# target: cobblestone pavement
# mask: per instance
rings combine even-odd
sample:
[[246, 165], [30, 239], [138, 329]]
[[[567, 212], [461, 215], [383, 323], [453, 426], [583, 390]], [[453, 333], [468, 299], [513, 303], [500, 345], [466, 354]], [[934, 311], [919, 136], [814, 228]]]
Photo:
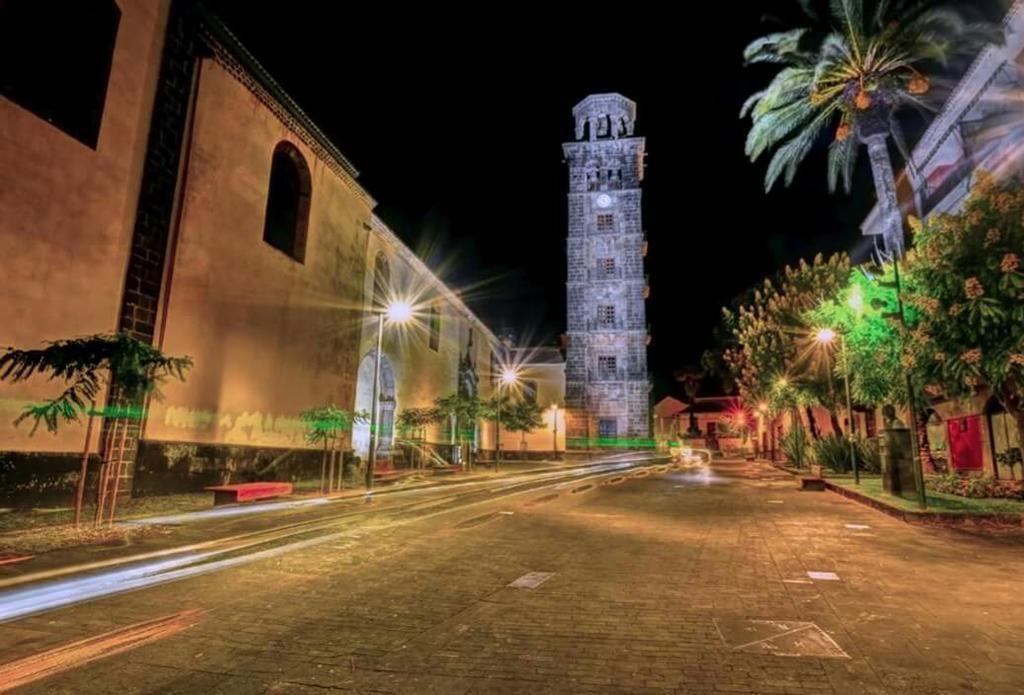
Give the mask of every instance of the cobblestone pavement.
[[[401, 525], [350, 524], [351, 534], [262, 561], [0, 625], [0, 662], [9, 663], [89, 637], [193, 608], [202, 611], [191, 626], [133, 649], [84, 663], [79, 649], [57, 659], [55, 668], [78, 664], [21, 689], [33, 693], [319, 693], [323, 692], [416, 693], [736, 692], [751, 693], [1018, 693], [1024, 680], [1024, 616], [1019, 579], [1024, 567], [1018, 538], [985, 539], [907, 525], [831, 493], [797, 492], [790, 477], [762, 464], [723, 462], [702, 473], [674, 471], [595, 487], [528, 496]], [[554, 573], [533, 589], [507, 585], [528, 572]]]

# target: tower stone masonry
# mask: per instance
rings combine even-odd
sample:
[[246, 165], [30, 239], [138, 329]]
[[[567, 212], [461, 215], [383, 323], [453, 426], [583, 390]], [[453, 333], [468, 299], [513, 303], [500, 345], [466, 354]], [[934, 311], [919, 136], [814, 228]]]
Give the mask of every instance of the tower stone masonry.
[[648, 331], [645, 312], [647, 285], [644, 269], [645, 241], [642, 225], [640, 187], [644, 174], [645, 138], [633, 136], [637, 104], [619, 94], [594, 94], [574, 106], [575, 140], [562, 145], [569, 172], [568, 213], [567, 337], [566, 374], [567, 441], [578, 449], [588, 440], [599, 446], [628, 439], [649, 438], [649, 377], [647, 369]]

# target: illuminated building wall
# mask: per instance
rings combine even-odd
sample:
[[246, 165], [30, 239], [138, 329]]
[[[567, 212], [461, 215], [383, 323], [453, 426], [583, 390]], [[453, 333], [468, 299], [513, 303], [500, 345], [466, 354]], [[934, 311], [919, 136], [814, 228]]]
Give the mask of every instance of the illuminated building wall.
[[[101, 93], [102, 116], [96, 142], [87, 142], [73, 126], [88, 117], [88, 104], [65, 101], [64, 83], [38, 84], [30, 70], [23, 76], [37, 92], [16, 98], [0, 91], [0, 275], [3, 279], [3, 299], [0, 303], [0, 346], [38, 347], [43, 341], [111, 330], [117, 325], [147, 143], [147, 138], [169, 4], [147, 0], [118, 0], [118, 15], [111, 18], [114, 37], [84, 37], [79, 60], [109, 58], [109, 71], [97, 73], [93, 91]], [[67, 425], [55, 436], [42, 430], [29, 439], [26, 424], [16, 429], [11, 422], [26, 404], [54, 394], [60, 386], [40, 378], [13, 387], [0, 383], [0, 451], [64, 452], [79, 449], [84, 442], [85, 426]], [[52, 26], [38, 25], [31, 34], [35, 50], [49, 51], [51, 36], [61, 36]], [[5, 76], [14, 73], [17, 66], [5, 66]]]
[[586, 438], [593, 440], [646, 439], [649, 435], [649, 380], [647, 368], [647, 326], [645, 314], [646, 284], [643, 261], [645, 246], [641, 212], [641, 183], [644, 171], [645, 139], [634, 135], [636, 104], [618, 94], [589, 95], [573, 109], [576, 139], [562, 146], [569, 168], [569, 222], [568, 237], [566, 397], [570, 445]]
[[[491, 396], [494, 382], [491, 376], [491, 354], [500, 365], [507, 360], [504, 349], [493, 332], [474, 315], [453, 291], [443, 284], [407, 246], [375, 215], [371, 220], [370, 238], [365, 258], [366, 273], [363, 283], [364, 308], [359, 351], [360, 359], [355, 409], [368, 411], [372, 400], [372, 382], [377, 324], [373, 311], [375, 287], [385, 300], [408, 301], [414, 308], [414, 318], [406, 325], [385, 325], [382, 362], [381, 453], [385, 456], [399, 434], [393, 424], [400, 410], [431, 406], [435, 398], [460, 391], [475, 392], [485, 399]], [[357, 455], [365, 456], [369, 441], [369, 426], [358, 423], [354, 429], [353, 447]], [[449, 433], [442, 424], [426, 431], [426, 441], [436, 444], [448, 442]], [[483, 449], [493, 448], [493, 434], [485, 427], [478, 432], [478, 446]]]
[[[1, 345], [38, 346], [44, 341], [122, 329], [173, 354], [191, 356], [195, 364], [184, 383], [167, 382], [133, 435], [146, 490], [169, 490], [153, 477], [176, 466], [181, 474], [173, 489], [202, 480], [204, 466], [226, 465], [238, 471], [258, 460], [265, 464], [294, 449], [288, 460], [309, 463], [319, 472], [319, 455], [305, 443], [299, 412], [329, 403], [348, 410], [367, 408], [366, 358], [374, 346], [373, 293], [377, 257], [388, 258], [393, 292], [414, 294], [418, 325], [387, 333], [384, 349], [389, 379], [386, 411], [427, 404], [468, 382], [489, 396], [486, 373], [498, 340], [434, 274], [372, 213], [376, 203], [357, 181], [358, 172], [232, 34], [212, 16], [185, 12], [191, 3], [120, 1], [112, 6], [111, 38], [116, 38], [96, 144], [90, 145], [88, 128], [77, 127], [74, 138], [14, 101], [0, 97], [0, 268], [5, 278], [5, 301], [0, 304]], [[57, 394], [61, 385], [36, 379], [20, 385], [0, 384], [0, 453], [17, 465], [36, 465], [40, 452], [50, 452], [58, 469], [75, 470], [85, 428], [68, 425], [58, 437], [10, 424], [26, 403]]]

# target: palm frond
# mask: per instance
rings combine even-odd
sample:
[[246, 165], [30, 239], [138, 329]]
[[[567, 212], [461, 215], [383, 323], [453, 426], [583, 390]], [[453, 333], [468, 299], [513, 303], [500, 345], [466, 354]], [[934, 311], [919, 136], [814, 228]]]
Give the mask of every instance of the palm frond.
[[800, 42], [809, 30], [805, 28], [798, 28], [789, 31], [772, 33], [754, 40], [745, 48], [743, 54], [746, 64], [764, 63], [785, 64], [793, 64], [805, 61], [810, 55], [800, 49]]
[[844, 192], [849, 193], [852, 187], [852, 180], [860, 149], [860, 145], [856, 138], [851, 136], [844, 140], [834, 140], [830, 146], [827, 160], [828, 172], [828, 183], [830, 192], [835, 193], [841, 180]]
[[748, 135], [745, 146], [745, 152], [751, 161], [755, 161], [766, 151], [784, 140], [797, 130], [804, 126], [815, 115], [816, 107], [807, 99], [801, 99], [761, 115], [755, 119]]
[[769, 90], [765, 89], [757, 92], [748, 97], [741, 107], [739, 118], [742, 119], [746, 118], [750, 113], [767, 94]]
[[776, 150], [775, 154], [769, 164], [765, 180], [766, 192], [770, 192], [777, 180], [784, 175], [784, 185], [788, 187], [792, 183], [799, 165], [806, 157], [811, 148], [823, 129], [830, 121], [838, 109], [838, 105], [834, 104], [829, 107], [825, 108], [794, 137]]
[[863, 14], [863, 0], [831, 0], [830, 3], [832, 16], [848, 39], [852, 53], [859, 59], [861, 52], [865, 28]]

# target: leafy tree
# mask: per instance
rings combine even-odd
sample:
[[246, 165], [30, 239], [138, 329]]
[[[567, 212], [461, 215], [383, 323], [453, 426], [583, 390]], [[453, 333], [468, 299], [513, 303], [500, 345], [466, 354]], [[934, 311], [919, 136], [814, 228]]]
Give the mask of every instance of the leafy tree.
[[897, 311], [894, 292], [886, 287], [892, 282], [893, 271], [891, 266], [870, 272], [865, 269], [855, 269], [850, 272], [846, 286], [835, 295], [807, 312], [805, 320], [809, 325], [831, 329], [842, 335], [846, 354], [835, 353], [835, 378], [844, 377], [843, 359], [849, 359], [849, 373], [852, 399], [859, 404], [874, 406], [890, 403], [905, 405], [906, 397], [901, 357], [904, 340], [898, 323], [891, 318]]
[[474, 394], [456, 392], [436, 399], [433, 409], [438, 422], [447, 422], [452, 429], [452, 444], [459, 446], [460, 450], [466, 447], [472, 440], [475, 432], [476, 424], [483, 415], [486, 408], [480, 397]]
[[924, 223], [912, 219], [917, 244], [907, 263], [908, 304], [919, 309], [907, 361], [920, 374], [929, 395], [946, 394], [953, 397], [967, 397], [986, 387], [1014, 418], [1021, 438], [1024, 442], [1024, 267], [1020, 258], [1024, 251], [1024, 181], [1018, 178], [999, 183], [990, 176], [982, 174], [959, 214], [934, 216]]
[[[813, 335], [804, 315], [824, 299], [835, 296], [844, 285], [850, 273], [849, 259], [841, 253], [825, 260], [820, 254], [809, 264], [802, 260], [794, 267], [787, 267], [777, 278], [765, 280], [763, 286], [752, 293], [749, 304], [741, 305], [736, 312], [723, 310], [723, 324], [729, 326], [735, 339], [733, 346], [726, 348], [722, 358], [733, 374], [741, 396], [748, 403], [764, 403], [774, 412], [803, 408], [819, 403], [835, 413], [838, 399], [827, 368], [822, 362], [813, 360]], [[813, 436], [819, 435], [808, 411], [808, 425]]]
[[[888, 403], [915, 409], [917, 427], [916, 436], [922, 462], [927, 470], [934, 470], [935, 464], [927, 432], [928, 397], [917, 386], [920, 382], [906, 353], [916, 339], [915, 334], [903, 326], [899, 318], [893, 264], [880, 267], [862, 268], [852, 271], [846, 287], [835, 297], [825, 301], [807, 314], [807, 321], [813, 325], [831, 328], [842, 335], [842, 351], [837, 344], [832, 346], [836, 380], [849, 375], [852, 401], [875, 407]], [[913, 305], [907, 304], [904, 308], [908, 326], [915, 326], [920, 312]], [[906, 378], [909, 369], [913, 375], [914, 394], [908, 392]], [[848, 359], [848, 372], [845, 366]]]
[[[340, 443], [344, 433], [351, 429], [353, 421], [361, 418], [357, 414], [354, 418], [348, 411], [329, 405], [306, 410], [300, 413], [300, 420], [307, 425], [306, 439], [308, 443], [323, 446], [320, 492], [332, 492], [336, 461], [341, 455]], [[339, 485], [343, 486], [344, 473], [339, 462]]]
[[694, 433], [698, 432], [696, 417], [693, 407], [697, 395], [700, 389], [701, 383], [705, 373], [703, 370], [693, 366], [688, 366], [677, 371], [675, 375], [676, 380], [682, 384], [689, 408], [689, 422], [688, 429], [689, 433]]
[[751, 96], [741, 109], [741, 119], [749, 115], [753, 121], [746, 142], [746, 152], [753, 162], [768, 151], [775, 149], [766, 172], [766, 189], [770, 190], [781, 177], [789, 186], [800, 164], [825, 131], [834, 127], [834, 139], [828, 154], [828, 183], [833, 192], [840, 180], [848, 193], [861, 144], [868, 149], [876, 191], [882, 210], [888, 248], [903, 254], [903, 225], [897, 202], [895, 180], [888, 142], [890, 137], [910, 163], [897, 116], [908, 107], [926, 108], [922, 100], [931, 88], [930, 73], [955, 55], [974, 52], [983, 40], [998, 40], [1001, 35], [995, 27], [966, 23], [958, 13], [923, 0], [830, 0], [827, 13], [816, 9], [826, 3], [807, 0], [800, 2], [811, 25], [769, 34], [750, 43], [743, 53], [747, 63], [781, 66], [767, 87]]
[[525, 439], [526, 434], [544, 426], [543, 409], [535, 400], [522, 398], [511, 404], [503, 414], [503, 425], [508, 431], [521, 433], [521, 448], [526, 449]]
[[[443, 419], [435, 407], [421, 407], [419, 408], [407, 408], [398, 413], [397, 422], [401, 435], [418, 440], [424, 439], [425, 428]], [[418, 466], [416, 459], [417, 446], [414, 442], [411, 446], [414, 458], [413, 462], [414, 466]]]
[[[75, 524], [80, 523], [88, 465], [90, 442], [95, 416], [102, 417], [106, 428], [102, 450], [103, 460], [98, 488], [95, 520], [98, 525], [107, 514], [106, 506], [109, 502], [109, 522], [113, 523], [123, 460], [122, 453], [129, 422], [143, 418], [142, 404], [148, 396], [159, 396], [159, 386], [168, 378], [183, 380], [193, 361], [188, 357], [169, 357], [152, 345], [123, 332], [48, 342], [45, 348], [26, 350], [7, 348], [0, 358], [0, 380], [23, 381], [37, 375], [64, 382], [65, 389], [53, 399], [29, 405], [15, 421], [33, 420], [32, 434], [43, 423], [50, 432], [56, 433], [61, 422], [77, 422], [82, 413], [88, 416], [87, 430], [76, 494], [75, 509]], [[97, 410], [96, 402], [104, 388], [111, 387], [106, 408]]]

